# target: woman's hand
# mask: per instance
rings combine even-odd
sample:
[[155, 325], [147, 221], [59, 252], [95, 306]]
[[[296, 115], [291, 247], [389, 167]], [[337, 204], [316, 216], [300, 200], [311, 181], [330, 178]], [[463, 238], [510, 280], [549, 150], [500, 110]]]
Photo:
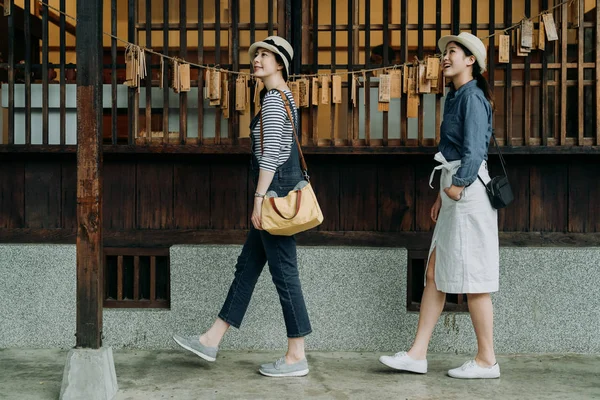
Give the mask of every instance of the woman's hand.
[[251, 218], [252, 223], [256, 230], [263, 230], [261, 223], [262, 209], [262, 204], [264, 200], [262, 197], [255, 197], [254, 200], [254, 206]]
[[456, 201], [460, 200], [462, 196], [462, 191], [464, 190], [464, 186], [456, 186], [452, 185], [448, 188], [444, 188], [444, 191], [448, 197]]
[[430, 214], [431, 218], [434, 222], [437, 222], [438, 217], [440, 209], [441, 209], [441, 198], [438, 193], [437, 199], [431, 208]]

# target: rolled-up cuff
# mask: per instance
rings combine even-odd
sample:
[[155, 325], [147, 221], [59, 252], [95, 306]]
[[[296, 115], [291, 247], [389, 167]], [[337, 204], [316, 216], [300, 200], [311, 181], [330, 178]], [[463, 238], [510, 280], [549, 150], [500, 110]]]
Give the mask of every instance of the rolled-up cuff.
[[268, 161], [264, 159], [259, 161], [259, 169], [274, 173], [275, 173], [277, 169], [276, 164], [276, 160], [274, 161], [268, 160], [270, 161]]
[[470, 178], [461, 178], [454, 175], [452, 178], [452, 184], [455, 186], [466, 186], [464, 187], [471, 185], [477, 178], [476, 174], [474, 177]]

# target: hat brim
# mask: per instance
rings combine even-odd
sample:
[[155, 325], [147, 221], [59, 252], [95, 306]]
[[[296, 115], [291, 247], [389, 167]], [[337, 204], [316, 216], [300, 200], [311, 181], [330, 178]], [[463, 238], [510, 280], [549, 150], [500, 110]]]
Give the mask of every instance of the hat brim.
[[262, 48], [266, 49], [274, 53], [279, 55], [282, 59], [284, 63], [286, 70], [287, 76], [289, 76], [289, 66], [286, 57], [282, 56], [278, 48], [270, 44], [260, 41], [252, 44], [249, 49], [248, 53], [251, 64], [255, 56], [257, 49]]
[[438, 41], [438, 47], [442, 53], [443, 53], [448, 43], [452, 42], [456, 42], [461, 44], [471, 51], [471, 52], [475, 57], [479, 66], [480, 66], [481, 72], [486, 72], [486, 67], [485, 60], [480, 60], [476, 55], [478, 52], [471, 42], [462, 37], [455, 35], [446, 35], [448, 36], [441, 37]]

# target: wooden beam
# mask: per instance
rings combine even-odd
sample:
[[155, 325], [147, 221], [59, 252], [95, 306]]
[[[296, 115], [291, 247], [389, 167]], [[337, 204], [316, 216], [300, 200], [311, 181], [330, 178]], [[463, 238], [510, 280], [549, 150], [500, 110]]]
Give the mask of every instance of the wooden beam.
[[567, 25], [568, 17], [568, 4], [564, 3], [561, 8], [561, 29], [560, 27], [561, 37], [560, 41], [561, 47], [561, 66], [560, 83], [561, 81], [560, 90], [560, 145], [565, 145], [567, 136], [567, 90], [567, 55], [568, 33]]
[[[179, 144], [184, 143], [188, 136], [187, 129], [188, 105], [188, 101], [187, 92], [180, 91], [179, 94]], [[185, 26], [187, 10], [187, 0], [179, 0], [179, 21], [181, 25], [180, 32], [180, 46], [179, 57], [184, 60], [187, 59], [187, 31]], [[218, 31], [215, 36], [216, 44], [218, 45], [220, 38], [220, 34]], [[219, 6], [219, 10], [216, 10], [217, 15], [219, 15], [220, 9], [220, 3]], [[147, 32], [150, 37], [152, 32]], [[219, 22], [218, 18], [216, 22]]]
[[102, 345], [102, 278], [103, 274], [102, 229], [102, 181], [101, 177], [102, 161], [102, 50], [103, 0], [77, 2], [77, 13], [79, 21], [84, 22], [77, 25], [77, 58], [78, 62], [77, 91], [77, 241], [77, 301], [76, 346], [97, 349]]
[[[8, 43], [8, 78], [9, 82], [8, 97], [8, 144], [10, 145], [14, 143], [15, 126], [15, 111], [14, 107], [15, 91], [15, 24], [13, 12], [7, 17]], [[5, 3], [8, 4], [13, 5], [15, 4]]]
[[[122, 231], [112, 230], [103, 232], [104, 246], [135, 247], [167, 247], [179, 244], [204, 245], [209, 244], [244, 244], [248, 230], [207, 230], [184, 229], [180, 230], [128, 230]], [[385, 232], [363, 231], [321, 231], [313, 230], [297, 235], [298, 245], [331, 246], [392, 247], [402, 247], [418, 249], [427, 249], [430, 243], [432, 232]], [[499, 234], [500, 246], [506, 247], [600, 247], [600, 233], [528, 232], [501, 232]], [[75, 244], [76, 232], [69, 229], [11, 229], [0, 229], [0, 243], [34, 243]]]
[[[128, 144], [135, 144], [135, 138], [139, 132], [139, 96], [138, 89], [134, 87], [128, 87]], [[138, 2], [135, 0], [128, 0], [128, 29], [127, 40], [131, 43], [138, 44], [138, 36], [135, 28], [135, 24], [137, 21], [138, 10], [137, 6]]]
[[[230, 145], [213, 146], [215, 145], [199, 146], [175, 145], [151, 146], [121, 145], [103, 145], [103, 152], [109, 154], [162, 154], [166, 155], [173, 154], [235, 155], [250, 155], [250, 145], [245, 145], [234, 146]], [[366, 148], [355, 146], [334, 147], [316, 146], [305, 146], [302, 151], [306, 154], [368, 155], [401, 154], [430, 155], [437, 153], [437, 147], [431, 146], [395, 146]], [[582, 155], [586, 154], [593, 155], [600, 155], [600, 146], [589, 145], [577, 146], [573, 142], [571, 145], [561, 146], [514, 146], [514, 148], [506, 148], [501, 151], [507, 154], [530, 155]], [[42, 145], [0, 145], [0, 154], [46, 154], [50, 155], [71, 154], [76, 153], [76, 146]], [[492, 145], [489, 149], [490, 154], [498, 153]]]
[[[600, 29], [596, 28], [596, 52], [595, 66], [596, 92], [596, 108], [595, 113], [596, 141], [595, 145], [600, 145]], [[596, 0], [596, 7], [595, 11], [596, 19], [596, 27], [600, 26], [600, 0]]]

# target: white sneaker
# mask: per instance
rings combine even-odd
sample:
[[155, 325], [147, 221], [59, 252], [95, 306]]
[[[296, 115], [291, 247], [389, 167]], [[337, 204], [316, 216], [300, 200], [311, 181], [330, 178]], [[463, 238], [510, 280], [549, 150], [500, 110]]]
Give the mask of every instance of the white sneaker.
[[380, 362], [387, 366], [397, 370], [400, 370], [423, 374], [427, 373], [427, 360], [415, 360], [409, 356], [406, 352], [399, 352], [392, 356], [381, 356], [379, 359]]
[[466, 362], [460, 367], [453, 369], [449, 369], [448, 374], [450, 377], [462, 379], [491, 379], [500, 377], [500, 369], [498, 363], [497, 363], [490, 367], [482, 367], [477, 364], [475, 360], [471, 360]]

